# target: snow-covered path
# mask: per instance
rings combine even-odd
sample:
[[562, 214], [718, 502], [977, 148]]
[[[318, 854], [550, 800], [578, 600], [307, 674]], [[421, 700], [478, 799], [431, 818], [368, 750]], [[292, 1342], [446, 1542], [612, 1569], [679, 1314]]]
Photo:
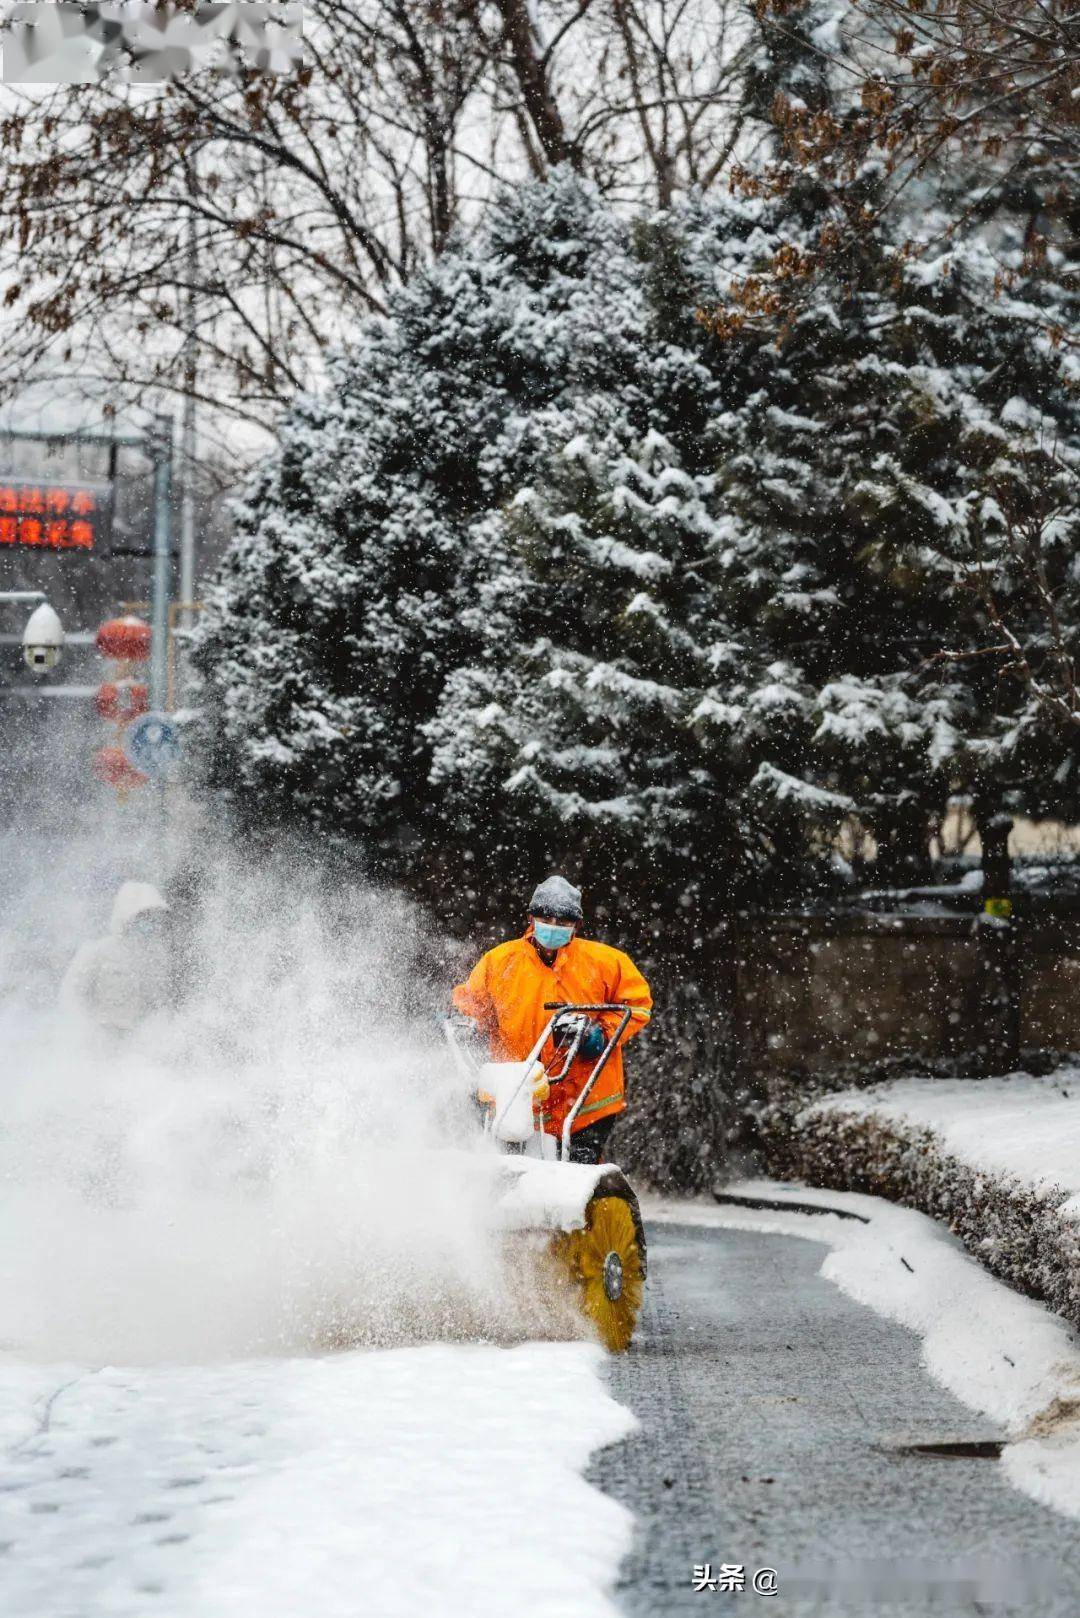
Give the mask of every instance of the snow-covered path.
[[526, 1595], [530, 1618], [603, 1618], [614, 1611], [607, 1594], [630, 1539], [631, 1519], [625, 1509], [586, 1484], [581, 1475], [594, 1449], [626, 1435], [634, 1419], [604, 1391], [601, 1350], [586, 1344], [526, 1344], [516, 1347], [437, 1345], [290, 1360], [136, 1369], [0, 1365], [0, 1608], [6, 1618], [147, 1618], [311, 1618], [437, 1614], [442, 1618], [518, 1618]]

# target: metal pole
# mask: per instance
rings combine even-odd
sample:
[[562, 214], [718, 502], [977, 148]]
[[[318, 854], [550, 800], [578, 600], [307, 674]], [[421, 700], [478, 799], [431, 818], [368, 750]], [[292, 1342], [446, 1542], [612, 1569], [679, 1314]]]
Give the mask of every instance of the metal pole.
[[[194, 210], [190, 209], [187, 224], [184, 359], [184, 394], [181, 430], [181, 469], [182, 479], [180, 525], [180, 561], [179, 600], [184, 603], [192, 602], [195, 594], [195, 468], [196, 446], [195, 395], [197, 361], [195, 331], [196, 301], [195, 287], [198, 270], [198, 242]], [[194, 158], [186, 171], [189, 191], [194, 195], [196, 177]]]
[[153, 462], [153, 568], [151, 598], [151, 632], [150, 707], [157, 712], [163, 711], [167, 697], [167, 661], [170, 570], [172, 442], [172, 421], [166, 417], [155, 417], [151, 428], [150, 439]]

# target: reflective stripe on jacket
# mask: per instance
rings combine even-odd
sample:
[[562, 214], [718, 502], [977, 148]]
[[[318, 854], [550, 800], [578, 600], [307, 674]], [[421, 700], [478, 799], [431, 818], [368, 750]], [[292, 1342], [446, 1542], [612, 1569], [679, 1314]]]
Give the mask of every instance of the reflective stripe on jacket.
[[[452, 991], [455, 1008], [476, 1020], [488, 1037], [493, 1060], [522, 1060], [527, 1056], [552, 1014], [543, 1007], [550, 1002], [584, 1003], [621, 1002], [634, 1008], [631, 1021], [574, 1123], [575, 1131], [625, 1109], [622, 1046], [648, 1023], [653, 1001], [646, 981], [626, 954], [609, 946], [576, 936], [558, 952], [549, 967], [533, 945], [531, 924], [526, 933], [485, 953], [466, 981]], [[596, 1062], [578, 1058], [564, 1083], [554, 1085], [544, 1113], [545, 1129], [560, 1135], [565, 1118]], [[609, 1035], [618, 1027], [621, 1013], [606, 1013], [597, 1017]], [[540, 1055], [548, 1066], [554, 1054], [549, 1041]]]

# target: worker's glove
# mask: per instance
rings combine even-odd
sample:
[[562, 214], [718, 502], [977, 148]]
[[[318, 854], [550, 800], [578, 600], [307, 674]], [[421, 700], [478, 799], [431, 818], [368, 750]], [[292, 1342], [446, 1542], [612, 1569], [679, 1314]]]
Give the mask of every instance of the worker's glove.
[[579, 1056], [589, 1060], [597, 1060], [607, 1046], [608, 1036], [602, 1025], [596, 1022], [590, 1022], [579, 1047]]
[[579, 1032], [583, 1030], [577, 1053], [578, 1057], [594, 1060], [600, 1056], [607, 1042], [607, 1036], [602, 1026], [579, 1012], [568, 1012], [557, 1015], [552, 1028], [552, 1039], [556, 1049], [563, 1050], [572, 1045]]
[[534, 1066], [530, 1078], [534, 1109], [540, 1109], [549, 1098], [551, 1093], [551, 1086], [545, 1069], [541, 1062], [537, 1062]]

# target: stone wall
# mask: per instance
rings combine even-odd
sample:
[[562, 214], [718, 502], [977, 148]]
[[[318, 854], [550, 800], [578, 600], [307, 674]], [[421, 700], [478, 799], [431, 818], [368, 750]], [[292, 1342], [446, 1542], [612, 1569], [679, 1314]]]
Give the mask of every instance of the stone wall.
[[[611, 1152], [641, 1183], [657, 1190], [708, 1191], [725, 1168], [749, 1171], [775, 1148], [767, 1119], [785, 1114], [820, 1091], [874, 1081], [896, 1069], [957, 1072], [975, 1077], [988, 1071], [987, 1050], [995, 1036], [983, 929], [972, 915], [835, 914], [759, 916], [725, 925], [698, 955], [638, 957], [655, 993], [656, 1013], [648, 1032], [632, 1044], [627, 1057], [628, 1112], [620, 1119]], [[1079, 915], [1015, 923], [1020, 997], [1020, 1045], [1028, 1061], [1034, 1052], [1080, 1052], [1080, 919]]]
[[[987, 967], [981, 932], [972, 916], [835, 915], [768, 917], [734, 931], [733, 1041], [746, 1070], [768, 1091], [772, 1080], [867, 1072], [901, 1062], [977, 1065], [987, 1042]], [[1020, 1048], [1080, 1052], [1080, 916], [1015, 924], [1020, 1000]]]

